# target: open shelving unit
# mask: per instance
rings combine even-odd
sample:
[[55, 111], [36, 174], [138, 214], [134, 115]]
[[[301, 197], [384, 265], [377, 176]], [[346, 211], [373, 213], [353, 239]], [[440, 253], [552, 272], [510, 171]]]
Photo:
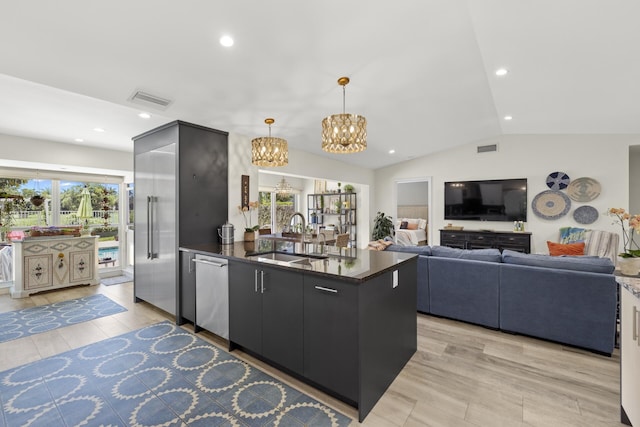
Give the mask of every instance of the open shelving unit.
[[357, 247], [357, 200], [356, 193], [350, 192], [309, 194], [307, 206], [307, 222], [318, 231], [323, 230], [327, 230], [327, 226], [334, 225], [335, 234], [345, 233], [349, 233], [349, 247]]

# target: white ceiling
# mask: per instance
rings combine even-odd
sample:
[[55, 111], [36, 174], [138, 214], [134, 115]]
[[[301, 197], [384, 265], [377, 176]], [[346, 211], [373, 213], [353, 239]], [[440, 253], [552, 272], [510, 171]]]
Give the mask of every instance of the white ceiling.
[[[75, 143], [74, 138], [84, 138], [83, 144], [132, 152], [132, 137], [171, 120], [179, 119], [253, 137], [267, 135], [264, 117], [275, 117], [271, 135], [286, 138], [291, 147], [370, 168], [377, 168], [452, 147], [506, 134], [640, 134], [640, 2], [633, 0], [402, 0], [300, 1], [114, 0], [108, 2], [31, 0], [2, 2], [0, 18], [0, 133]], [[320, 119], [342, 111], [342, 91], [336, 81], [341, 75], [352, 78], [346, 89], [346, 111], [364, 115], [368, 121], [368, 149], [361, 154], [329, 155], [320, 150]], [[139, 89], [174, 101], [165, 111], [134, 104], [127, 99]], [[217, 41], [225, 33], [236, 39], [233, 48], [223, 48]], [[494, 73], [498, 67], [507, 67], [509, 75], [498, 78]], [[142, 109], [154, 115], [147, 121], [136, 117]], [[93, 132], [94, 127], [104, 127], [105, 133]]]

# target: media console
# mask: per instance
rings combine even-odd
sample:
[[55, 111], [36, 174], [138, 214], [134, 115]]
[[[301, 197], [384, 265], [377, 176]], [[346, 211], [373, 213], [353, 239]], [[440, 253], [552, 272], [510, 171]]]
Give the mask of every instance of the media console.
[[498, 248], [500, 251], [507, 249], [525, 253], [530, 253], [531, 247], [531, 232], [525, 232], [496, 231], [478, 230], [454, 230], [440, 229], [440, 245], [464, 249]]

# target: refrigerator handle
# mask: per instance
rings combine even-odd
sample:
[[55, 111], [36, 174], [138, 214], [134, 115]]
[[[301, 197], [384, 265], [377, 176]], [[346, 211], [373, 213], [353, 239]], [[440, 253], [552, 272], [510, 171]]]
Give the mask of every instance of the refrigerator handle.
[[151, 212], [151, 208], [152, 200], [151, 196], [147, 196], [147, 252], [147, 259], [152, 259], [152, 235], [151, 216], [152, 218]]
[[158, 257], [158, 253], [153, 249], [155, 249], [154, 228], [156, 215], [157, 203], [157, 197], [153, 196], [147, 196], [147, 224], [148, 232], [147, 236], [148, 240], [147, 244], [148, 250], [148, 259], [153, 259]]

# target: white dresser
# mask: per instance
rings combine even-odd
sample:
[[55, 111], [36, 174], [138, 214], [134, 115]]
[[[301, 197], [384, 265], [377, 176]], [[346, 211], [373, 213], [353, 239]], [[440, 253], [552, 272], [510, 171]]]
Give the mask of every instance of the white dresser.
[[640, 278], [635, 278], [618, 276], [616, 279], [620, 285], [620, 308], [621, 330], [621, 414], [621, 422], [636, 427], [640, 427]]
[[36, 292], [84, 284], [99, 284], [97, 236], [85, 236], [79, 237], [57, 236], [32, 238], [13, 242], [14, 283], [11, 289], [11, 297], [16, 298], [22, 298]]

